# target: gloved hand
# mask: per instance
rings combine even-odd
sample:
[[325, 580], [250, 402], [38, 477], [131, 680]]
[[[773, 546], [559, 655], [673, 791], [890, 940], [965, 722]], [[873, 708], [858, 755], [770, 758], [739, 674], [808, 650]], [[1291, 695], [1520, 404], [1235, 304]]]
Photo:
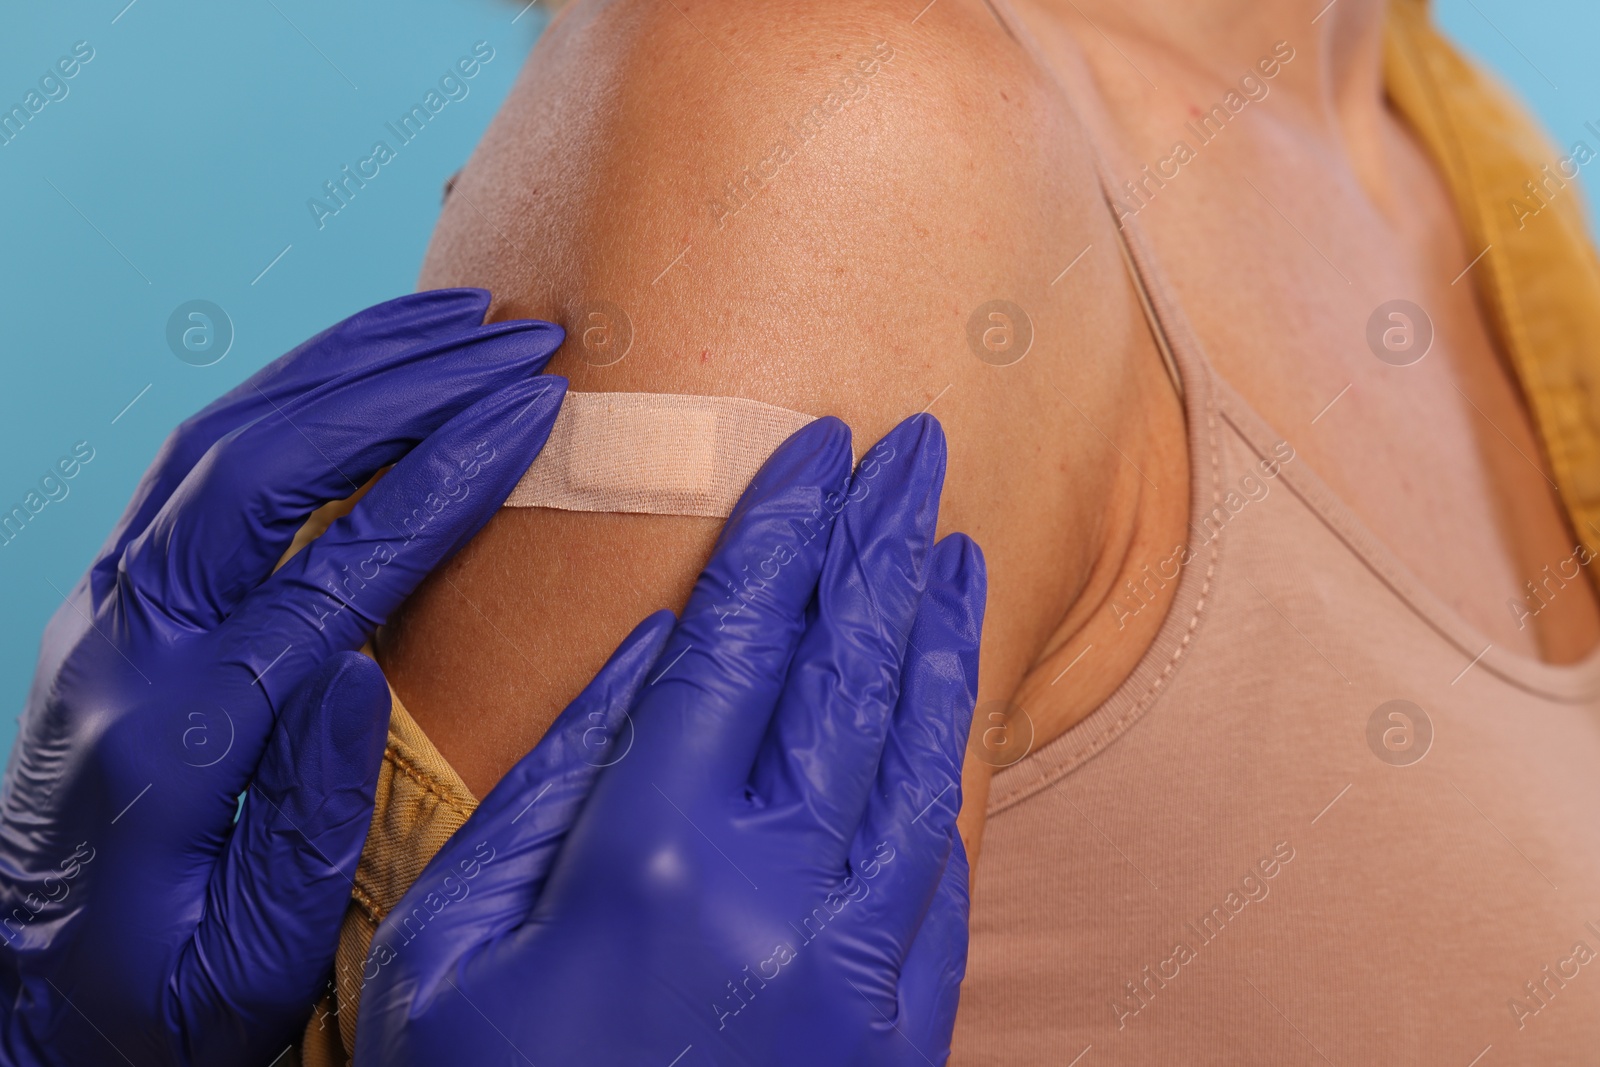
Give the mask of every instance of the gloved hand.
[[[294, 1039], [327, 981], [356, 862], [367, 832], [390, 705], [381, 670], [355, 651], [422, 578], [487, 522], [542, 446], [564, 394], [564, 380], [536, 375], [563, 338], [559, 327], [530, 321], [481, 325], [489, 294], [464, 290], [414, 294], [360, 313], [302, 345], [178, 428], [167, 442], [100, 555], [50, 623], [0, 798], [0, 1057], [6, 1064], [268, 1064]], [[314, 507], [352, 493], [385, 465], [396, 464], [347, 515], [273, 574], [272, 570]]]
[[[739, 1065], [754, 1067], [921, 1067], [946, 1061], [966, 954], [967, 866], [954, 830], [963, 749], [973, 706], [985, 581], [981, 555], [961, 534], [932, 545], [945, 456], [938, 422], [919, 415], [884, 438], [851, 477], [848, 430], [823, 418], [794, 435], [763, 468], [735, 509], [681, 619], [647, 679], [636, 665], [620, 667], [561, 715], [546, 738], [503, 779], [379, 927], [367, 960], [354, 1055], [358, 1067], [475, 1063], [571, 1067]], [[671, 620], [649, 619], [614, 661], [634, 661]]]

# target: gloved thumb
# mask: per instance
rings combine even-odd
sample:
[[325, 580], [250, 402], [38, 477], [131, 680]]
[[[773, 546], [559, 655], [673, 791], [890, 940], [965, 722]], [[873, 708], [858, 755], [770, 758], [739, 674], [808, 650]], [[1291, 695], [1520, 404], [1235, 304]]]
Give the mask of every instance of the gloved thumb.
[[205, 912], [175, 974], [176, 1007], [193, 1040], [194, 1062], [243, 1062], [248, 1050], [227, 1047], [232, 1034], [282, 1032], [285, 1043], [293, 1039], [326, 984], [372, 814], [377, 778], [386, 743], [391, 694], [377, 663], [357, 652], [341, 652], [325, 660], [301, 685], [279, 718], [245, 799], [242, 814], [209, 882]]

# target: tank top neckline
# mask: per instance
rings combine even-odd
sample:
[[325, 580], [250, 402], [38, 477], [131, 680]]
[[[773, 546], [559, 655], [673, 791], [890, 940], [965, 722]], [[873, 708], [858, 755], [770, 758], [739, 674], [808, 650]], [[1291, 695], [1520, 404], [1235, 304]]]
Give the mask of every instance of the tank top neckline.
[[[1189, 529], [1222, 500], [1220, 423], [1225, 422], [1263, 459], [1271, 455], [1274, 442], [1287, 441], [1214, 367], [1154, 255], [1148, 235], [1137, 218], [1118, 219], [1114, 204], [1115, 181], [1094, 123], [1087, 121], [1076, 90], [1066, 83], [1006, 0], [995, 1], [1013, 35], [1056, 83], [1085, 136], [1106, 207], [1125, 252], [1128, 271], [1183, 402], [1190, 460]], [[1280, 468], [1278, 479], [1409, 610], [1463, 655], [1461, 666], [1484, 671], [1517, 688], [1555, 702], [1576, 703], [1600, 696], [1600, 645], [1574, 664], [1554, 664], [1498, 647], [1429, 588], [1306, 463], [1299, 461]], [[990, 789], [989, 816], [1015, 805], [1083, 763], [1131, 727], [1162, 692], [1188, 652], [1203, 619], [1227, 539], [1213, 537], [1185, 568], [1167, 614], [1152, 644], [1120, 686], [1102, 704], [1064, 734], [995, 775]], [[1091, 95], [1086, 103], [1104, 112], [1101, 103]], [[1094, 84], [1087, 75], [1078, 81], [1084, 87]]]

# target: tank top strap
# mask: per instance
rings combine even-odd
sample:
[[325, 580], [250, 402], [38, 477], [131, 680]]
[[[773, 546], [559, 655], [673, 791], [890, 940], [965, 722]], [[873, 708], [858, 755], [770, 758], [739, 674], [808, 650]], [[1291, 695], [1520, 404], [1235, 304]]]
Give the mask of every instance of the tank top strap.
[[[1069, 40], [1050, 57], [1003, 0], [988, 0], [1011, 34], [1061, 87], [1064, 103], [1082, 128], [1107, 211], [1112, 215], [1123, 258], [1166, 366], [1183, 400], [1190, 450], [1192, 516], [1204, 515], [1221, 498], [1219, 424], [1260, 457], [1267, 457], [1281, 443], [1296, 444], [1259, 412], [1210, 362], [1203, 344], [1159, 261], [1146, 228], [1133, 213], [1119, 208], [1119, 185], [1105, 147], [1114, 143], [1114, 127], [1084, 57]], [[1478, 632], [1427, 587], [1339, 498], [1331, 488], [1302, 463], [1282, 473], [1281, 479], [1354, 556], [1380, 577], [1384, 584], [1447, 641], [1490, 672], [1518, 686], [1563, 700], [1589, 699], [1600, 676], [1600, 648], [1575, 667], [1547, 664], [1498, 649], [1485, 649]], [[1206, 580], [1182, 582], [1171, 611], [1180, 614], [1194, 608], [1193, 626], [1206, 602], [1214, 558], [1209, 561]], [[1585, 514], [1581, 508], [1573, 508], [1574, 526]], [[1600, 539], [1600, 522], [1592, 532]]]
[[1112, 122], [1103, 105], [1086, 62], [1075, 46], [1065, 42], [1060, 56], [1047, 57], [1041, 44], [1011, 8], [1008, 0], [984, 0], [1004, 28], [1059, 86], [1065, 105], [1085, 134], [1085, 146], [1094, 168], [1101, 191], [1101, 201], [1113, 221], [1120, 253], [1168, 374], [1180, 398], [1184, 398], [1199, 378], [1214, 379], [1215, 373], [1171, 285], [1162, 272], [1146, 232], [1131, 213], [1118, 209], [1118, 184], [1105, 148], [1111, 136]]

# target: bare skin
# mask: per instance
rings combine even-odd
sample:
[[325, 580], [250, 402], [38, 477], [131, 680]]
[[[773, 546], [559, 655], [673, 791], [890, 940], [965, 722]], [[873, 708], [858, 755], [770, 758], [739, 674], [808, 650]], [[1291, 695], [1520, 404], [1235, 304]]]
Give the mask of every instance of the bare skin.
[[[1106, 102], [1115, 169], [1133, 179], [1143, 164], [1166, 156], [1197, 108], [1208, 109], [1281, 40], [1296, 52], [1272, 81], [1270, 97], [1251, 107], [1139, 212], [1215, 366], [1270, 422], [1293, 437], [1304, 458], [1429, 587], [1499, 647], [1562, 664], [1580, 659], [1600, 638], [1600, 621], [1590, 585], [1522, 624], [1507, 606], [1544, 567], [1571, 556], [1575, 545], [1513, 377], [1489, 331], [1465, 269], [1484, 249], [1467, 246], [1442, 179], [1381, 91], [1383, 0], [1344, 0], [1310, 23], [1326, 3], [1146, 0], [1133, 4], [1094, 0], [1073, 4], [1024, 0], [1023, 10], [1051, 55], [1082, 48]], [[1364, 325], [1375, 307], [1393, 298], [1408, 298], [1427, 310], [1438, 332], [1431, 352], [1414, 366], [1395, 368], [1375, 359], [1364, 343]], [[1311, 427], [1311, 421], [1348, 385], [1349, 391]], [[1116, 47], [1094, 33], [1085, 19], [1102, 28]], [[1140, 71], [1159, 74], [1154, 90]]]
[[[967, 531], [984, 547], [991, 575], [979, 709], [1030, 727], [1035, 747], [1061, 735], [1112, 693], [1151, 645], [1167, 601], [1120, 621], [1111, 605], [1123, 583], [1186, 539], [1188, 470], [1182, 410], [1141, 313], [1093, 173], [1067, 56], [1082, 49], [1108, 113], [1087, 117], [1120, 173], [1165, 155], [1181, 125], [1282, 39], [1296, 50], [1264, 100], [1140, 212], [1215, 364], [1421, 578], [1499, 646], [1560, 663], [1578, 659], [1600, 640], [1600, 610], [1584, 585], [1520, 628], [1504, 603], [1544, 566], [1570, 555], [1573, 537], [1549, 487], [1528, 465], [1541, 462], [1528, 418], [1467, 284], [1450, 284], [1471, 258], [1437, 175], [1383, 100], [1377, 65], [1381, 3], [1345, 0], [1312, 25], [1316, 2], [1041, 0], [993, 9], [980, 0], [941, 0], [933, 7], [867, 0], [818, 12], [757, 0], [579, 0], [553, 23], [445, 209], [421, 284], [486, 286], [497, 294], [497, 317], [538, 316], [566, 324], [570, 339], [552, 367], [578, 389], [739, 395], [846, 420], [861, 451], [900, 418], [932, 406], [951, 440], [941, 529]], [[682, 603], [717, 531], [713, 520], [505, 509], [453, 564], [433, 577], [381, 637], [379, 656], [405, 703], [473, 790], [484, 793], [536, 739], [643, 613]], [[738, 209], [710, 206], [726, 183], [768, 160], [786, 124], [826, 97], [882, 40], [891, 47], [855, 100], [827, 118]], [[1372, 308], [1397, 295], [1428, 308], [1439, 337], [1423, 362], [1401, 370], [1377, 362], [1361, 340]], [[998, 297], [1026, 308], [1034, 344], [1022, 361], [1000, 368], [977, 358], [966, 337], [974, 308]], [[596, 299], [622, 308], [634, 328], [628, 357], [603, 369], [585, 362], [581, 336]], [[963, 831], [976, 854], [991, 764], [1009, 757], [991, 750], [968, 760]], [[1307, 432], [1307, 423], [1349, 383], [1351, 389]]]

